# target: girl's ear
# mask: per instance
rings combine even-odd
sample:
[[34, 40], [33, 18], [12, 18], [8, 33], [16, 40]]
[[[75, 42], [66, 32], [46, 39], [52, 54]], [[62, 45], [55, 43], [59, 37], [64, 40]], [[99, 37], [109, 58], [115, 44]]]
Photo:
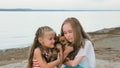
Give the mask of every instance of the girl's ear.
[[38, 41], [41, 43], [43, 43], [43, 39], [42, 38], [38, 38]]

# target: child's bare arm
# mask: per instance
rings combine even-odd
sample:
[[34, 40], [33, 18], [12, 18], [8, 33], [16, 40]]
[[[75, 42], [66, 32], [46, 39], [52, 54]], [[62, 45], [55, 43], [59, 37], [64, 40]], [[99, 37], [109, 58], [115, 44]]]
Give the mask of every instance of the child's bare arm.
[[63, 60], [67, 57], [69, 53], [73, 51], [73, 47], [69, 46], [65, 46], [65, 49], [63, 53]]
[[80, 57], [75, 57], [75, 59], [74, 60], [70, 60], [64, 63], [66, 64], [66, 65], [74, 67], [77, 66], [84, 57], [85, 56], [78, 56]]
[[59, 49], [60, 53], [60, 62], [57, 66], [57, 68], [61, 68], [62, 64], [63, 59], [62, 61], [63, 57], [63, 51], [62, 46], [63, 45], [59, 44], [57, 45], [57, 49]]
[[36, 48], [34, 54], [34, 59], [36, 59], [39, 63], [41, 68], [53, 68], [60, 63], [60, 59], [58, 54], [57, 60], [47, 63], [43, 57], [42, 58], [41, 52], [39, 48]]

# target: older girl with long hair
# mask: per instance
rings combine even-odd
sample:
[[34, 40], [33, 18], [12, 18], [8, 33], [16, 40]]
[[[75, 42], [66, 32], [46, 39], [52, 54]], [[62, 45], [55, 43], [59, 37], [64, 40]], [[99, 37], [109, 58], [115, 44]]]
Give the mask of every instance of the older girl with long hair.
[[[62, 67], [67, 68], [95, 68], [95, 55], [94, 51], [93, 44], [87, 33], [83, 30], [83, 28], [78, 19], [77, 19], [73, 17], [69, 18], [67, 18], [63, 23], [61, 27], [61, 35], [65, 37], [68, 41], [74, 43], [73, 50], [71, 53], [71, 57], [72, 55], [74, 59], [71, 59], [67, 61], [63, 64], [66, 64]], [[66, 54], [63, 55], [66, 56]]]

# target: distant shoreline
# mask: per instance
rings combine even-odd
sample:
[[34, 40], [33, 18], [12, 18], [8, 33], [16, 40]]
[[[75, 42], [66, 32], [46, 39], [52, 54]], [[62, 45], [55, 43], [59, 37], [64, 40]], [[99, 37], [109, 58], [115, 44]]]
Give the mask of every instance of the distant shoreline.
[[66, 12], [70, 11], [68, 12], [72, 11], [76, 12], [85, 11], [83, 12], [88, 11], [99, 11], [97, 12], [102, 11], [120, 11], [120, 10], [93, 10], [95, 9], [91, 10], [84, 10], [80, 9], [82, 10], [77, 10], [65, 9], [30, 9], [18, 8], [14, 8], [10, 9], [6, 8], [0, 8], [0, 11], [45, 11], [43, 12], [47, 11], [45, 12], [50, 11], [52, 12], [57, 11], [68, 11]]

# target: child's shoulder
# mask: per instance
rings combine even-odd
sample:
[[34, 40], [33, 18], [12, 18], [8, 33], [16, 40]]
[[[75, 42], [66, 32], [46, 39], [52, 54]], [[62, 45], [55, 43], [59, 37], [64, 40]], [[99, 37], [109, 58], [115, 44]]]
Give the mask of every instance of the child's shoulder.
[[36, 54], [40, 53], [41, 53], [41, 52], [40, 48], [37, 47], [36, 49], [35, 47], [34, 54], [38, 53]]
[[90, 43], [92, 42], [88, 39], [85, 39], [85, 43]]
[[85, 45], [92, 45], [92, 42], [90, 40], [86, 39], [85, 40]]
[[37, 58], [42, 56], [41, 53], [42, 53], [40, 49], [41, 48], [35, 48], [33, 56], [33, 59], [37, 59]]

